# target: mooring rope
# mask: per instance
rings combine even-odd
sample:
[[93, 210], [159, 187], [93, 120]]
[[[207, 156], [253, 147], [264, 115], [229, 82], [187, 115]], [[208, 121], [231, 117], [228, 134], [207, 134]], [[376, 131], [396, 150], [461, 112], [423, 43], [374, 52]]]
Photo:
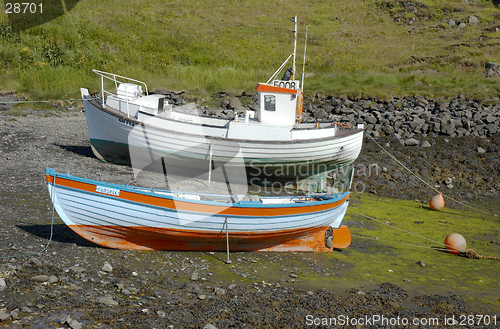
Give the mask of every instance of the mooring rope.
[[497, 257], [480, 255], [475, 251], [472, 249], [468, 249], [464, 252], [460, 253], [460, 255], [468, 258], [477, 259], [483, 259], [496, 260], [500, 260], [500, 257]]
[[393, 155], [383, 147], [372, 137], [368, 134], [364, 134], [367, 136], [378, 146], [386, 153], [395, 161], [401, 166], [405, 169], [411, 174], [431, 189], [439, 194], [441, 194], [448, 199], [461, 205], [469, 208], [476, 211], [489, 215], [497, 216], [497, 214], [493, 213], [486, 212], [466, 204], [460, 201], [455, 199], [450, 196], [443, 193], [432, 186], [408, 168]]
[[[373, 220], [377, 222], [398, 230], [411, 235], [445, 246], [445, 248], [432, 247], [413, 244], [404, 243], [395, 241], [383, 240], [376, 238], [369, 237], [351, 234], [352, 236], [361, 237], [359, 238], [369, 239], [381, 242], [393, 243], [398, 244], [416, 247], [425, 248], [436, 250], [445, 251], [449, 251], [447, 248], [449, 247], [454, 249], [454, 247], [441, 242], [413, 233], [413, 232], [402, 229], [395, 226], [368, 216], [356, 211], [349, 207], [348, 210], [368, 219]], [[467, 249], [466, 251], [460, 252], [460, 256], [467, 257], [465, 258], [479, 259], [500, 260], [500, 257], [486, 256], [480, 255], [472, 249]]]
[[52, 212], [52, 216], [50, 230], [50, 235], [49, 239], [47, 243], [43, 249], [37, 252], [31, 252], [18, 255], [8, 256], [4, 256], [0, 257], [0, 259], [8, 259], [24, 257], [33, 256], [40, 254], [47, 250], [53, 238], [53, 232], [55, 213], [55, 193], [56, 173], [54, 173], [54, 179], [52, 189], [52, 205], [53, 203]]
[[401, 231], [408, 234], [413, 235], [420, 238], [430, 241], [434, 243], [443, 244], [443, 243], [437, 241], [420, 235], [414, 233], [410, 231], [405, 230], [397, 227], [393, 225], [387, 224], [387, 223], [368, 216], [356, 211], [351, 208], [353, 207], [348, 207], [348, 210], [357, 214], [370, 220], [373, 220], [380, 223], [390, 227]]
[[79, 99], [73, 99], [55, 100], [37, 100], [39, 101], [34, 100], [30, 100], [14, 101], [0, 101], [1, 104], [11, 104], [30, 103], [41, 103], [60, 102], [78, 101], [82, 101], [85, 99], [81, 98], [77, 98]]
[[383, 242], [398, 244], [414, 247], [424, 248], [428, 249], [444, 251], [447, 251], [447, 249], [443, 248], [433, 247], [425, 246], [414, 244], [405, 243], [396, 241], [384, 240], [378, 238], [374, 238], [360, 235], [352, 234], [351, 232], [351, 236], [357, 237], [360, 238], [372, 240], [376, 241]]

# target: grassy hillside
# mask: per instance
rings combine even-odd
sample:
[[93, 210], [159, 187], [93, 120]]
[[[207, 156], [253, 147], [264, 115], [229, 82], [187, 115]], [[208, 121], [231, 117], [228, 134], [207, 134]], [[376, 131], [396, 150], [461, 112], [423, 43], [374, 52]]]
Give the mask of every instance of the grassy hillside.
[[[415, 1], [372, 0], [306, 1], [276, 0], [219, 1], [83, 0], [67, 13], [48, 23], [17, 33], [12, 31], [6, 14], [0, 14], [0, 90], [24, 93], [33, 98], [52, 98], [77, 97], [82, 86], [97, 90], [99, 80], [90, 70], [99, 69], [145, 81], [150, 88], [161, 87], [174, 90], [188, 90], [191, 95], [202, 96], [218, 91], [237, 92], [253, 89], [258, 81], [266, 81], [292, 51], [293, 45], [291, 16], [299, 15], [299, 75], [302, 67], [302, 54], [305, 24], [309, 26], [306, 67], [306, 92], [371, 97], [386, 97], [417, 94], [433, 97], [452, 96], [459, 94], [477, 98], [497, 97], [500, 92], [500, 78], [485, 78], [484, 64], [490, 61], [500, 62], [500, 9], [497, 1], [469, 0], [468, 4], [458, 1], [429, 0]], [[468, 24], [471, 14], [479, 18], [479, 24]], [[450, 18], [456, 22], [456, 26], [449, 27]], [[465, 23], [465, 27], [458, 27], [459, 23]]]

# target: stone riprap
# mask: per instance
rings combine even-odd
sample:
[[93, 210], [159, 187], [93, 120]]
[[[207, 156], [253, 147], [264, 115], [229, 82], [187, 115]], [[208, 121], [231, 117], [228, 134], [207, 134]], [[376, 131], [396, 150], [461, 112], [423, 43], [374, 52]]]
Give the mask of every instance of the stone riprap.
[[[450, 99], [430, 99], [418, 96], [400, 98], [395, 97], [390, 100], [366, 99], [353, 99], [346, 97], [326, 96], [318, 94], [313, 97], [306, 97], [304, 103], [303, 122], [320, 122], [335, 121], [345, 124], [363, 124], [365, 131], [373, 137], [386, 136], [392, 136], [405, 141], [409, 139], [416, 139], [439, 136], [454, 137], [488, 137], [500, 132], [500, 98], [496, 97], [486, 100], [475, 100], [467, 99], [463, 95]], [[198, 107], [200, 115], [233, 119], [236, 115], [243, 116], [246, 110], [254, 111], [258, 110], [258, 96], [244, 93], [234, 98], [222, 92], [219, 109], [205, 106]], [[194, 106], [189, 106], [189, 102], [180, 97], [182, 94], [161, 90], [171, 104], [179, 110], [192, 111]], [[419, 145], [411, 140], [408, 145]]]
[[[406, 139], [441, 135], [451, 137], [460, 137], [467, 136], [476, 137], [489, 136], [500, 132], [500, 99], [496, 97], [483, 101], [471, 100], [461, 96], [451, 99], [433, 100], [421, 97], [394, 98], [388, 101], [383, 100], [369, 99], [354, 100], [346, 97], [324, 96], [318, 94], [313, 98], [305, 98], [304, 107], [303, 122], [335, 121], [346, 124], [363, 124], [366, 132], [374, 137], [383, 136], [394, 136], [400, 139]], [[202, 115], [216, 116], [226, 118], [234, 118], [234, 111], [243, 116], [242, 110], [257, 110], [257, 97], [253, 95], [251, 102], [244, 106], [239, 105], [237, 110], [231, 106], [235, 101], [229, 102], [223, 98], [220, 108], [215, 108], [202, 107]], [[241, 96], [251, 98], [245, 94]]]

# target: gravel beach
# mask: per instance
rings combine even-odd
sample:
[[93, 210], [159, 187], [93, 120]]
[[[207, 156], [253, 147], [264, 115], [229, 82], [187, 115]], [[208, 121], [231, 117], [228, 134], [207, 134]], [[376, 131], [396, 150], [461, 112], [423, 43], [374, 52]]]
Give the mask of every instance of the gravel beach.
[[[331, 271], [348, 265], [334, 257], [325, 260], [320, 254], [232, 253], [233, 264], [224, 264], [225, 253], [177, 252], [147, 252], [112, 250], [93, 245], [79, 237], [64, 225], [56, 214], [51, 228], [52, 209], [45, 181], [44, 168], [48, 166], [59, 172], [70, 172], [77, 176], [117, 183], [136, 184], [130, 167], [101, 162], [91, 152], [84, 114], [80, 108], [45, 111], [23, 110], [20, 116], [0, 112], [0, 194], [2, 215], [0, 225], [0, 326], [15, 328], [281, 328], [333, 327], [334, 319], [338, 327], [361, 328], [387, 328], [410, 327], [415, 319], [420, 320], [419, 328], [496, 328], [490, 325], [452, 325], [446, 315], [457, 314], [466, 315], [484, 313], [480, 306], [456, 295], [437, 295], [416, 291], [406, 291], [396, 283], [382, 282], [375, 286], [363, 287], [340, 287], [321, 283], [322, 278], [330, 278]], [[499, 134], [488, 137], [428, 137], [429, 147], [403, 145], [394, 137], [378, 137], [377, 141], [428, 182], [463, 201], [484, 200], [498, 204], [500, 189]], [[370, 139], [366, 138], [360, 158], [355, 162], [357, 189], [377, 195], [408, 199], [421, 199], [431, 195], [415, 178], [410, 176]], [[422, 322], [430, 318], [439, 318], [439, 323]], [[300, 274], [306, 270], [316, 276]], [[377, 171], [363, 170], [371, 166]]]

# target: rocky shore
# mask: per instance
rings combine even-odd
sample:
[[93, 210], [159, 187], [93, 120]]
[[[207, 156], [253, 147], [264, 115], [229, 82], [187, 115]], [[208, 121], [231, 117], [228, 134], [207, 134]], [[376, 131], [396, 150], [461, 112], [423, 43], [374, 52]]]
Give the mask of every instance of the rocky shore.
[[[11, 110], [4, 108], [0, 115], [0, 194], [2, 217], [0, 224], [0, 325], [12, 328], [283, 328], [326, 327], [323, 319], [362, 318], [378, 314], [390, 319], [417, 319], [440, 318], [439, 325], [425, 324], [421, 328], [453, 328], [444, 323], [445, 317], [454, 314], [482, 314], [483, 310], [459, 296], [406, 290], [397, 283], [381, 282], [377, 285], [338, 288], [331, 279], [350, 266], [342, 261], [313, 254], [232, 253], [232, 265], [225, 264], [222, 253], [136, 252], [101, 248], [79, 238], [55, 216], [55, 225], [51, 227], [52, 209], [44, 179], [44, 166], [50, 166], [60, 172], [68, 171], [80, 176], [121, 183], [130, 183], [131, 168], [98, 161], [91, 153], [84, 115], [79, 106], [44, 111], [33, 111], [27, 108]], [[306, 106], [306, 120], [333, 119], [348, 123], [363, 123], [373, 138], [420, 175], [463, 199], [497, 198], [500, 187], [498, 183], [500, 138], [487, 125], [498, 125], [498, 106], [485, 104], [450, 101], [446, 106], [416, 98], [382, 103], [323, 97], [319, 95]], [[357, 183], [371, 193], [409, 199], [426, 197], [427, 191], [384, 153], [371, 139], [367, 138], [361, 155], [357, 162]], [[239, 103], [223, 96], [225, 108], [203, 110], [230, 116], [238, 106], [252, 109], [251, 95], [245, 95]], [[401, 324], [371, 322], [370, 328], [408, 327]], [[422, 142], [411, 147], [405, 140], [413, 138]], [[391, 136], [388, 126], [401, 121]], [[370, 166], [379, 170], [368, 173]], [[424, 148], [424, 140], [432, 147]]]
[[[401, 98], [395, 97], [390, 100], [368, 99], [351, 99], [347, 97], [325, 96], [318, 94], [304, 100], [303, 122], [335, 121], [345, 125], [363, 125], [367, 136], [361, 155], [355, 163], [355, 176], [359, 192], [367, 191], [382, 195], [410, 199], [426, 198], [435, 191], [428, 188], [423, 188], [418, 176], [435, 188], [449, 195], [465, 201], [473, 200], [484, 196], [498, 198], [500, 191], [500, 98], [496, 97], [486, 100], [476, 100], [466, 99], [463, 95], [450, 99], [429, 99], [418, 96]], [[258, 107], [258, 96], [244, 93], [236, 97], [220, 93], [220, 107], [199, 106], [199, 115], [224, 117], [231, 119], [248, 111], [256, 111]], [[165, 90], [158, 89], [153, 92], [164, 94], [171, 104], [182, 108], [190, 102], [182, 97], [182, 93], [176, 93]], [[186, 106], [185, 111], [193, 111], [194, 107]], [[398, 159], [400, 165], [392, 159], [391, 155]], [[409, 172], [406, 167], [414, 173]]]
[[[389, 100], [371, 99], [353, 99], [343, 96], [325, 96], [318, 94], [313, 97], [306, 97], [304, 101], [303, 122], [312, 122], [335, 121], [345, 124], [363, 124], [366, 132], [375, 137], [384, 136], [393, 136], [406, 145], [418, 145], [420, 140], [429, 137], [443, 136], [448, 137], [491, 137], [500, 131], [500, 98], [496, 96], [486, 100], [477, 100], [467, 99], [462, 95], [449, 99], [429, 99], [420, 96], [406, 97], [394, 97]], [[256, 111], [258, 107], [258, 96], [244, 93], [235, 98], [223, 93], [219, 95], [221, 99], [219, 108], [201, 106], [200, 115], [216, 116], [233, 119], [236, 113], [242, 115], [247, 110]], [[183, 93], [176, 93], [162, 89], [155, 89], [155, 93], [164, 94], [171, 104], [179, 106], [188, 102], [181, 97]], [[408, 140], [414, 137], [414, 141]]]

